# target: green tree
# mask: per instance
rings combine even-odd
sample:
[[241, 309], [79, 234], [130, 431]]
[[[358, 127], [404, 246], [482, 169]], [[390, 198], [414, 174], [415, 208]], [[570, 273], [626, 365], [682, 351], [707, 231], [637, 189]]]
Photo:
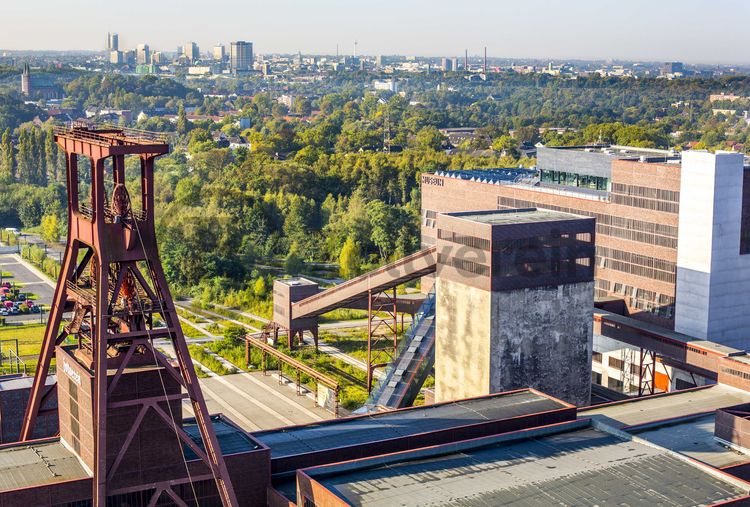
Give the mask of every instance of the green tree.
[[246, 334], [245, 329], [237, 325], [229, 325], [224, 332], [224, 339], [233, 344], [237, 345], [242, 343]]
[[57, 214], [47, 214], [42, 217], [41, 224], [41, 236], [44, 241], [50, 243], [56, 243], [58, 242], [62, 232], [62, 228], [59, 220]]
[[426, 126], [420, 129], [415, 138], [415, 144], [418, 149], [435, 151], [440, 150], [446, 138], [433, 126]]
[[304, 268], [304, 262], [298, 254], [296, 245], [293, 245], [285, 259], [284, 264], [284, 268], [285, 272], [292, 275], [296, 275], [300, 273]]
[[178, 108], [177, 122], [177, 126], [176, 124], [178, 134], [183, 135], [187, 134], [189, 130], [189, 123], [185, 111], [184, 104], [181, 102]]
[[259, 276], [253, 285], [253, 293], [256, 297], [261, 298], [265, 297], [268, 291], [267, 284], [264, 276]]
[[348, 279], [355, 277], [359, 274], [361, 263], [361, 255], [359, 246], [350, 235], [350, 237], [348, 237], [341, 250], [339, 257], [339, 266], [340, 274], [343, 278]]
[[10, 130], [9, 128], [4, 131], [0, 144], [0, 183], [8, 184], [14, 181], [15, 177], [14, 170], [14, 156]]

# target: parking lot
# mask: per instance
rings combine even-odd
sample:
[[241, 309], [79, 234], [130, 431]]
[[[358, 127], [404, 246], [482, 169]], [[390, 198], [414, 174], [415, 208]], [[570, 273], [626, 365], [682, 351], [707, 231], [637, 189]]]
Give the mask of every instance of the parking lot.
[[[34, 304], [50, 306], [54, 293], [54, 283], [52, 282], [41, 273], [23, 261], [18, 255], [14, 254], [10, 248], [5, 247], [0, 252], [0, 272], [9, 273], [12, 275], [7, 278], [3, 277], [3, 282], [10, 282], [22, 286], [21, 292], [34, 294], [37, 298], [34, 300]], [[6, 317], [7, 322], [34, 321], [40, 321], [40, 319], [46, 319], [46, 313], [25, 313], [27, 314], [10, 315]]]

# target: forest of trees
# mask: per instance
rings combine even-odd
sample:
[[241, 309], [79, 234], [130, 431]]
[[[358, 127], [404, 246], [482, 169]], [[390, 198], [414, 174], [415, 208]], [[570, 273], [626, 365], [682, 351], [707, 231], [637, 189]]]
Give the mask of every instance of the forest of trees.
[[[679, 147], [690, 141], [700, 141], [699, 147], [720, 148], [731, 140], [748, 143], [750, 132], [745, 122], [712, 113], [707, 94], [724, 90], [750, 95], [750, 78], [723, 79], [641, 80], [591, 77], [574, 80], [540, 76], [500, 75], [481, 83], [467, 83], [462, 77], [448, 78], [438, 91], [433, 76], [413, 76], [404, 86], [406, 96], [369, 93], [366, 79], [353, 73], [319, 85], [300, 85], [284, 91], [305, 94], [290, 111], [274, 100], [275, 86], [259, 80], [226, 80], [200, 84], [203, 89], [240, 86], [253, 96], [208, 97], [189, 84], [152, 76], [82, 75], [65, 84], [66, 104], [77, 107], [104, 106], [142, 110], [161, 108], [177, 113], [177, 122], [147, 115], [134, 127], [171, 132], [173, 152], [157, 161], [156, 212], [160, 251], [170, 283], [185, 290], [230, 294], [238, 300], [257, 298], [268, 285], [255, 266], [275, 263], [294, 273], [304, 269], [307, 261], [338, 263], [344, 277], [419, 249], [419, 174], [438, 169], [531, 166], [535, 160], [521, 158], [518, 146], [524, 141], [561, 145], [603, 142], [649, 147]], [[0, 225], [54, 228], [64, 221], [64, 160], [40, 109], [8, 94], [0, 96]], [[479, 137], [449, 153], [439, 127], [479, 126]], [[223, 149], [214, 141], [216, 132], [247, 138], [252, 148]], [[235, 111], [221, 122], [187, 120], [186, 107], [210, 116], [226, 110]], [[569, 132], [539, 134], [538, 127], [569, 127]], [[128, 164], [127, 174], [134, 179], [138, 167]], [[383, 152], [386, 132], [393, 152]], [[249, 121], [250, 128], [240, 129], [238, 119]], [[38, 116], [37, 126], [28, 122]]]

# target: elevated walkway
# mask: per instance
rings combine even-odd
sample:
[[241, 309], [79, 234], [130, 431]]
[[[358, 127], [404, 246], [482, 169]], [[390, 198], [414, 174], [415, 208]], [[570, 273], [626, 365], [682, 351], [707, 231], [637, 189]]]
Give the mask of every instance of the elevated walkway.
[[415, 317], [407, 334], [401, 342], [397, 351], [396, 359], [385, 371], [384, 377], [371, 393], [365, 405], [366, 411], [377, 411], [382, 408], [394, 409], [411, 406], [419, 393], [420, 389], [433, 367], [435, 358], [435, 294], [433, 289], [428, 295]]
[[436, 247], [432, 246], [345, 282], [294, 303], [291, 306], [291, 316], [292, 320], [319, 316], [337, 308], [350, 307], [370, 294], [375, 294], [431, 273], [435, 272], [437, 259]]

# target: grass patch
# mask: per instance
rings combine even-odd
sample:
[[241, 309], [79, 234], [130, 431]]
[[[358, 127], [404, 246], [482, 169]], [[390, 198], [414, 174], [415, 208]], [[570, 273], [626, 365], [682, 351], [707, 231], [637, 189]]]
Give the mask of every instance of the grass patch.
[[188, 312], [178, 307], [176, 309], [179, 316], [193, 323], [198, 324], [209, 322], [205, 318]]
[[[265, 323], [256, 319], [242, 315], [242, 314], [234, 310], [229, 309], [216, 306], [215, 305], [211, 311], [222, 316], [233, 319], [260, 330], [265, 326]], [[225, 321], [224, 321], [219, 321], [227, 325], [233, 324]]]
[[[12, 348], [15, 353], [15, 342], [8, 341], [17, 339], [19, 343], [19, 355], [26, 364], [27, 368], [27, 373], [31, 374], [35, 371], [46, 327], [46, 324], [29, 324], [25, 323], [20, 325], [11, 325], [0, 327], [0, 341], [2, 341], [3, 355], [4, 360], [8, 358], [8, 354], [4, 350]], [[9, 371], [9, 366], [4, 363], [0, 368], [0, 372], [4, 372]]]
[[368, 312], [365, 310], [343, 308], [339, 308], [320, 316], [320, 322], [334, 322], [341, 321], [360, 320], [368, 318]]
[[[245, 345], [228, 339], [224, 339], [211, 342], [206, 345], [208, 349], [224, 358], [242, 370], [259, 370], [261, 365], [260, 351], [256, 349], [251, 349], [251, 365], [249, 369], [245, 364]], [[252, 353], [254, 350], [255, 356]]]
[[336, 332], [325, 331], [320, 334], [320, 338], [327, 344], [337, 348], [348, 355], [367, 363], [367, 330], [354, 329], [352, 330], [343, 330]]
[[201, 332], [197, 329], [190, 325], [180, 321], [180, 325], [182, 329], [184, 336], [188, 338], [202, 338], [206, 336], [205, 334]]
[[189, 345], [189, 350], [192, 357], [213, 372], [219, 375], [226, 375], [233, 372], [226, 369], [222, 363], [205, 351], [203, 345]]

